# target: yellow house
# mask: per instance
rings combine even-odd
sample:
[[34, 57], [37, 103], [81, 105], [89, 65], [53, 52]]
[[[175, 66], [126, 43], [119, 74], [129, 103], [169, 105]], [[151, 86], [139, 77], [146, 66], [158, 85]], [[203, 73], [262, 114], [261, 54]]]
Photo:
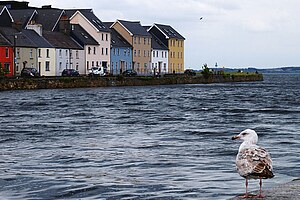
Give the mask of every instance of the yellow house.
[[183, 73], [184, 71], [184, 44], [185, 38], [180, 34], [173, 28], [170, 25], [154, 24], [147, 30], [151, 33], [158, 37], [169, 49], [168, 68], [168, 72], [179, 73]]

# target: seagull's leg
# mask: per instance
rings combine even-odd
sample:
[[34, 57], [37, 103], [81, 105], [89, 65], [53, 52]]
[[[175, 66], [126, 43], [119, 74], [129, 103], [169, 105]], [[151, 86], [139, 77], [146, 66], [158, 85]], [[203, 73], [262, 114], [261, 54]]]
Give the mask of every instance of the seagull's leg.
[[245, 195], [241, 198], [249, 198], [248, 191], [248, 179], [246, 177], [246, 184], [245, 182], [246, 188], [246, 192]]
[[260, 176], [260, 184], [259, 182], [260, 186], [260, 193], [258, 197], [259, 198], [264, 198], [264, 195], [262, 193], [262, 178]]

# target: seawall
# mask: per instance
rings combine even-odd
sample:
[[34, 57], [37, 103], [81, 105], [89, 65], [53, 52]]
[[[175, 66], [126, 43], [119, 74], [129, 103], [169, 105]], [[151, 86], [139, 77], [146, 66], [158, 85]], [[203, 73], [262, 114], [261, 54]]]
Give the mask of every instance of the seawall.
[[238, 82], [246, 82], [263, 81], [263, 74], [242, 74], [240, 75], [211, 75], [210, 77], [206, 78], [200, 75], [194, 76], [177, 75], [172, 75], [161, 77], [124, 77], [120, 76], [114, 77], [98, 77], [94, 78], [88, 77], [72, 77], [38, 78], [0, 79], [0, 91], [15, 90], [49, 89], [76, 88], [101, 87], [139, 86], [158, 85], [188, 84], [206, 84], [215, 83]]

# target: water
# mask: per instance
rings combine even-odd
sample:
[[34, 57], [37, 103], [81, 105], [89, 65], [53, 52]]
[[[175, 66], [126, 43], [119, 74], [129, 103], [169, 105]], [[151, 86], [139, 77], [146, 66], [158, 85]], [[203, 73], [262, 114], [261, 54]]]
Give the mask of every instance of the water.
[[[300, 74], [296, 75], [265, 75], [265, 82], [200, 85], [185, 85], [138, 87], [71, 89], [63, 90], [14, 91], [0, 92], [0, 198], [6, 200], [24, 199], [26, 200], [53, 199], [81, 200], [104, 199], [226, 199], [244, 193], [244, 181], [235, 171], [235, 158], [240, 142], [230, 140], [232, 136], [247, 128], [255, 129], [259, 135], [259, 144], [267, 148], [273, 159], [273, 165], [276, 177], [270, 180], [264, 181], [264, 189], [272, 187], [299, 177], [300, 131]], [[259, 189], [257, 181], [251, 181], [250, 190]]]

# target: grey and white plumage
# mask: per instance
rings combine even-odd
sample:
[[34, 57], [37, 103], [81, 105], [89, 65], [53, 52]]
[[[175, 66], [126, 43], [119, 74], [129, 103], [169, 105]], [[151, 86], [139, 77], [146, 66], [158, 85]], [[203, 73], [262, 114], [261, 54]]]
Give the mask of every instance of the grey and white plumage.
[[236, 167], [238, 172], [240, 176], [244, 177], [246, 180], [246, 197], [248, 197], [248, 179], [260, 179], [260, 193], [259, 197], [262, 197], [262, 179], [268, 179], [274, 177], [272, 165], [272, 160], [268, 152], [264, 148], [257, 145], [258, 139], [257, 133], [253, 130], [247, 129], [243, 131], [238, 135], [231, 138], [234, 140], [240, 139], [244, 142], [239, 146], [239, 151], [236, 158]]

